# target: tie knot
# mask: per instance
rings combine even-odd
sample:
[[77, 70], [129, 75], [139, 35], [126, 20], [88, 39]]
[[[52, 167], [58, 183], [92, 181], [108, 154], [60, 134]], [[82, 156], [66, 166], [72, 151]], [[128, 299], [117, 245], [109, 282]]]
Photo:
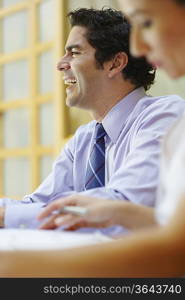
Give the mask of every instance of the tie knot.
[[97, 123], [96, 126], [96, 132], [95, 137], [96, 141], [97, 141], [102, 138], [106, 135], [106, 132], [102, 124], [103, 123]]

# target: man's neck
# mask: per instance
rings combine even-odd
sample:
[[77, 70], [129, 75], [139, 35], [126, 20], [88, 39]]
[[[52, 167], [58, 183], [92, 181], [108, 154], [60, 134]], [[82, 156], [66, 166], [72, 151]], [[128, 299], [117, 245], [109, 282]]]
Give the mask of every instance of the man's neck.
[[119, 90], [121, 91], [115, 90], [115, 93], [108, 94], [101, 99], [103, 100], [99, 104], [94, 111], [91, 111], [91, 114], [93, 118], [94, 119], [98, 122], [101, 122], [112, 108], [119, 102], [136, 89], [136, 87], [132, 85], [126, 87]]

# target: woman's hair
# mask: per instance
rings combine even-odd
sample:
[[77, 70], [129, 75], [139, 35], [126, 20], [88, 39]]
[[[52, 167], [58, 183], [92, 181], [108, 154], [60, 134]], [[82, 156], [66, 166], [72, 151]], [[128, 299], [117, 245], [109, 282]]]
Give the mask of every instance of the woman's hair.
[[174, 1], [178, 4], [183, 5], [185, 5], [185, 0], [172, 0]]
[[148, 63], [144, 57], [138, 58], [133, 57], [130, 53], [129, 46], [130, 26], [121, 11], [119, 11], [109, 8], [104, 8], [101, 10], [82, 8], [75, 10], [70, 12], [68, 15], [71, 26], [81, 26], [87, 29], [85, 36], [87, 40], [92, 47], [96, 49], [95, 56], [96, 61], [99, 68], [103, 68], [104, 62], [111, 60], [118, 53], [124, 51], [128, 56], [128, 62], [127, 66], [123, 69], [122, 73], [124, 79], [128, 79], [137, 87], [143, 86], [147, 90], [153, 84], [155, 76], [155, 71], [152, 66], [152, 65]]

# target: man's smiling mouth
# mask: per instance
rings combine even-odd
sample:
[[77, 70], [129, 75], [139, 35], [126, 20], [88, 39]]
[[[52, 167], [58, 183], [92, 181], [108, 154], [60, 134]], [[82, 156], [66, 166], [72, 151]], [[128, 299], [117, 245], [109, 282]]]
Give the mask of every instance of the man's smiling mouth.
[[65, 86], [66, 85], [71, 86], [77, 83], [77, 80], [75, 79], [64, 79]]

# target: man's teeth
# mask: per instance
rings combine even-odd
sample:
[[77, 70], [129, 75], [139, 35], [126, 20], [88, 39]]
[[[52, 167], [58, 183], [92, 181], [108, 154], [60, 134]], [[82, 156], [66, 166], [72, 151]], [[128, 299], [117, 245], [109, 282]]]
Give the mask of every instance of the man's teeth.
[[70, 83], [71, 85], [76, 83], [77, 81], [74, 79], [67, 79], [69, 80], [65, 80], [64, 83], [69, 85]]

